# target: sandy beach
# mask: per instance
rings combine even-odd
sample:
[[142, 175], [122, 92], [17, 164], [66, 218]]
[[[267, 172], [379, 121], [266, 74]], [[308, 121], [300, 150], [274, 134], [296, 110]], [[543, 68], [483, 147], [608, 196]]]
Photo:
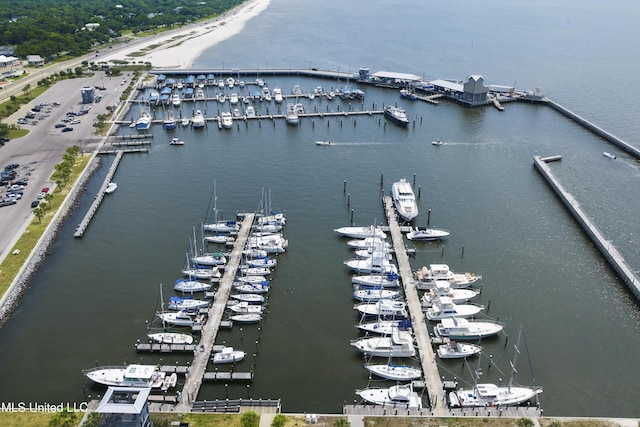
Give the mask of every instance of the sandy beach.
[[242, 31], [248, 21], [266, 9], [271, 0], [250, 0], [214, 19], [189, 25], [182, 28], [146, 38], [114, 53], [100, 57], [100, 61], [112, 61], [117, 60], [150, 62], [155, 68], [173, 68], [180, 69], [191, 68], [195, 60], [206, 49]]

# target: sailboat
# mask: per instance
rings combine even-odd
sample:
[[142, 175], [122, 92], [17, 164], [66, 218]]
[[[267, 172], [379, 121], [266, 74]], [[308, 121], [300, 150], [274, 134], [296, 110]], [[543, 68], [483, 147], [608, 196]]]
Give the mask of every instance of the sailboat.
[[214, 180], [213, 195], [214, 204], [213, 209], [213, 223], [203, 224], [203, 230], [205, 231], [219, 233], [236, 233], [240, 230], [240, 226], [237, 221], [233, 220], [223, 220], [219, 219], [219, 214], [217, 206], [217, 201], [216, 184]]
[[500, 407], [515, 406], [528, 402], [544, 390], [538, 386], [527, 387], [523, 386], [514, 386], [513, 381], [517, 373], [516, 366], [517, 357], [519, 353], [519, 346], [522, 335], [522, 327], [519, 333], [517, 342], [515, 346], [515, 353], [513, 361], [511, 364], [511, 372], [508, 384], [506, 386], [502, 386], [490, 383], [476, 383], [481, 374], [479, 363], [475, 372], [475, 384], [472, 388], [466, 389], [462, 388], [458, 390], [449, 393], [450, 406], [455, 407], [479, 407], [496, 406]]

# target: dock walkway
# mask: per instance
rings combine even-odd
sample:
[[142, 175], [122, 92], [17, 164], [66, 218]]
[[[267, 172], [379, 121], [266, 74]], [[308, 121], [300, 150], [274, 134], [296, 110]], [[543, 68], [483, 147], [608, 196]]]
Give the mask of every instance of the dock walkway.
[[108, 185], [111, 181], [120, 162], [125, 152], [118, 151], [115, 158], [95, 199], [85, 216], [76, 229], [73, 237], [79, 238], [82, 237], [95, 213], [99, 207], [105, 195], [105, 191]]
[[432, 414], [436, 416], [448, 416], [449, 412], [443, 394], [443, 386], [436, 363], [432, 345], [423, 314], [421, 305], [403, 238], [397, 219], [396, 212], [391, 197], [385, 196], [383, 200], [389, 228], [393, 243], [396, 258], [405, 293], [408, 309], [410, 313], [415, 337], [419, 352], [423, 372], [427, 385], [427, 391], [430, 401]]
[[202, 330], [202, 335], [199, 345], [200, 351], [196, 352], [188, 374], [185, 379], [184, 387], [181, 393], [182, 399], [174, 409], [178, 412], [189, 412], [192, 408], [192, 403], [196, 400], [201, 385], [205, 377], [205, 372], [209, 362], [218, 330], [222, 321], [222, 317], [226, 308], [227, 302], [246, 242], [251, 229], [255, 214], [245, 214], [239, 232], [225, 268], [225, 272], [221, 280], [216, 295], [216, 299], [209, 310], [208, 319]]

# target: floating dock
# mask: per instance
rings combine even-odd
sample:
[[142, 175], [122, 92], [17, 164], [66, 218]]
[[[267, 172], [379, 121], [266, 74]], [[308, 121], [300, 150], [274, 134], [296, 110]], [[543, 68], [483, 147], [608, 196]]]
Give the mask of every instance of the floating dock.
[[588, 214], [584, 212], [580, 204], [560, 183], [555, 177], [546, 163], [540, 156], [534, 156], [534, 162], [535, 166], [580, 225], [618, 275], [624, 282], [637, 299], [640, 300], [640, 282], [633, 271], [611, 241], [607, 239], [595, 224], [591, 220]]
[[85, 216], [76, 229], [74, 235], [77, 238], [81, 238], [86, 230], [90, 222], [100, 205], [106, 193], [105, 192], [108, 185], [111, 181], [120, 162], [124, 153], [123, 151], [118, 151], [115, 158], [95, 199]]
[[385, 196], [383, 201], [396, 258], [407, 302], [407, 306], [410, 313], [424, 377], [427, 385], [426, 391], [428, 395], [432, 414], [438, 416], [448, 416], [449, 412], [443, 392], [443, 384], [439, 374], [428, 330], [424, 317], [420, 300], [404, 243], [403, 236], [397, 219], [397, 215], [391, 197]]

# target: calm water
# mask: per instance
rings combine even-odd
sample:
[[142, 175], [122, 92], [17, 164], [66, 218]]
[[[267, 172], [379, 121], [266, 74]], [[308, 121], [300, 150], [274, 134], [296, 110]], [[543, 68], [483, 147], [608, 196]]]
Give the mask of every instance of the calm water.
[[[211, 126], [199, 133], [179, 128], [173, 133], [187, 142], [182, 148], [167, 145], [170, 136], [157, 127], [150, 154], [125, 156], [115, 176], [120, 188], [106, 200], [82, 240], [73, 239], [73, 231], [93, 199], [107, 170], [95, 177], [13, 317], [0, 332], [0, 401], [80, 401], [103, 392], [98, 388], [84, 389], [80, 370], [97, 364], [144, 363], [186, 363], [188, 357], [140, 355], [132, 349], [159, 306], [159, 283], [168, 295], [182, 265], [190, 236], [208, 213], [214, 180], [223, 217], [257, 209], [263, 189], [271, 189], [273, 208], [287, 210], [288, 253], [279, 256], [267, 316], [261, 326], [221, 332], [217, 339], [248, 351], [243, 370], [255, 363], [256, 380], [250, 385], [204, 385], [200, 399], [232, 397], [281, 398], [285, 412], [337, 412], [368, 382], [360, 355], [348, 343], [357, 337], [349, 276], [342, 262], [352, 254], [332, 230], [350, 222], [365, 225], [385, 220], [380, 200], [395, 180], [406, 176], [420, 192], [418, 224], [425, 225], [429, 208], [432, 224], [452, 231], [446, 245], [419, 244], [412, 268], [444, 260], [455, 270], [482, 273], [484, 290], [478, 302], [490, 306], [487, 314], [507, 323], [507, 336], [484, 344], [497, 365], [488, 370], [483, 360], [484, 381], [506, 379], [518, 328], [523, 325], [536, 384], [545, 386], [541, 399], [545, 414], [638, 417], [638, 408], [631, 396], [640, 380], [640, 318], [637, 305], [533, 168], [533, 155], [564, 155], [552, 169], [632, 264], [639, 269], [637, 200], [640, 196], [640, 165], [549, 109], [539, 106], [508, 104], [504, 113], [491, 108], [466, 109], [444, 102], [439, 105], [402, 102], [394, 91], [366, 87], [364, 104], [322, 100], [306, 101], [307, 110], [365, 109], [398, 102], [415, 121], [407, 130], [385, 124], [378, 116], [305, 120], [296, 129], [267, 121], [242, 124], [227, 132]], [[625, 41], [638, 39], [637, 4], [586, 2], [451, 2], [440, 4], [411, 1], [398, 9], [383, 1], [358, 2], [273, 0], [266, 12], [250, 21], [243, 33], [203, 53], [195, 67], [314, 67], [356, 71], [360, 66], [440, 78], [466, 79], [469, 74], [482, 74], [486, 82], [542, 90], [548, 96], [634, 144], [639, 138], [635, 115], [637, 57]], [[346, 83], [303, 79], [267, 79], [268, 86], [288, 92], [297, 83], [308, 93], [316, 86], [337, 87]], [[470, 379], [467, 367], [444, 363], [440, 373], [448, 378]], [[519, 382], [531, 384], [531, 371], [524, 351], [519, 360]], [[615, 151], [619, 158], [614, 162], [601, 156], [603, 150]], [[198, 105], [213, 116], [218, 105]], [[332, 140], [335, 146], [316, 146], [315, 140]], [[429, 142], [440, 137], [448, 143], [437, 148]]]

